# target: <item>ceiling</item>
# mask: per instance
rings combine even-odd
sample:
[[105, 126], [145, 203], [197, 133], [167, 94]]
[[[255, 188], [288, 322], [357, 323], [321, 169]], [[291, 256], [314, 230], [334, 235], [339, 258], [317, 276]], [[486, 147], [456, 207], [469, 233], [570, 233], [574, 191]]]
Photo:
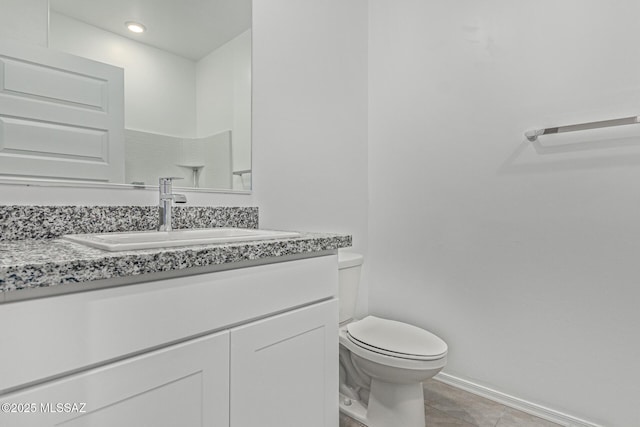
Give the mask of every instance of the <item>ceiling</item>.
[[[176, 54], [197, 61], [251, 27], [251, 0], [50, 0], [51, 10], [117, 34]], [[147, 30], [144, 34], [134, 34], [125, 28], [125, 21], [136, 21], [146, 26]]]

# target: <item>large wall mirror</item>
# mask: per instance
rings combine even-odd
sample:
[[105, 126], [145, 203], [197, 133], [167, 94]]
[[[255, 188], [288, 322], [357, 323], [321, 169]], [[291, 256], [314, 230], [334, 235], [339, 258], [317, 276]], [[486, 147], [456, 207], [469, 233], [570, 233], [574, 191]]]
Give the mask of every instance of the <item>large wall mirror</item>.
[[[182, 177], [176, 186], [215, 190], [247, 192], [251, 189], [251, 0], [48, 0], [47, 49], [68, 53], [124, 69], [124, 171], [118, 183], [136, 187], [156, 185], [160, 176]], [[5, 4], [19, 4], [14, 0], [7, 0]], [[2, 13], [11, 12], [8, 6]]]

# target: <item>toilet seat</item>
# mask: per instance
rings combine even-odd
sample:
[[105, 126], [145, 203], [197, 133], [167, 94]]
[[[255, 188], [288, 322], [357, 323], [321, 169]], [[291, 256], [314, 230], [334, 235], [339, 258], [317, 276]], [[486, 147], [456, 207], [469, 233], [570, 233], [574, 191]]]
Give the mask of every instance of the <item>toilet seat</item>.
[[444, 341], [432, 333], [418, 327], [401, 322], [384, 319], [373, 316], [369, 316], [359, 321], [351, 323], [346, 326], [346, 336], [352, 343], [361, 348], [380, 354], [396, 358], [420, 361], [429, 361], [443, 359], [447, 353], [447, 346]]

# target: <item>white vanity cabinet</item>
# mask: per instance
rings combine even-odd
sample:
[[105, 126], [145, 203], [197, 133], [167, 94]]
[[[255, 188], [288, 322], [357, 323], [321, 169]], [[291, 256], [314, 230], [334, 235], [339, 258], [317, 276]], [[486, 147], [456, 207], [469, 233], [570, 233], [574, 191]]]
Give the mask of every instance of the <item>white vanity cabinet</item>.
[[324, 256], [209, 273], [0, 305], [0, 323], [5, 331], [0, 354], [0, 426], [132, 426], [175, 427], [205, 426], [209, 427], [298, 426], [336, 427], [338, 423], [337, 398], [337, 260], [335, 255]]

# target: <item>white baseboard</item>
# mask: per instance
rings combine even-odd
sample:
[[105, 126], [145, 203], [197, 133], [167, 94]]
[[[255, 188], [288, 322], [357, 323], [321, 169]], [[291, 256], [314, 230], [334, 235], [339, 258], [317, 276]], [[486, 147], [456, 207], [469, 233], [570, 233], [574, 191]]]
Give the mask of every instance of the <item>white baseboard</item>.
[[543, 406], [492, 389], [442, 372], [441, 372], [434, 377], [434, 379], [444, 383], [509, 407], [535, 416], [558, 424], [567, 427], [604, 427], [602, 426]]

